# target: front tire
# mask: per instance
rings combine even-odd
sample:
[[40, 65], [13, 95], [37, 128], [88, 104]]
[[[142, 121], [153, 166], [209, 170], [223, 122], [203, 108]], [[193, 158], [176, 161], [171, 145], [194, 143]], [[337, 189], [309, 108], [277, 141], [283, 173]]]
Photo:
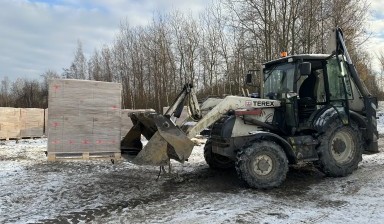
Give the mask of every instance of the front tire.
[[225, 156], [220, 155], [212, 152], [212, 141], [209, 139], [208, 139], [204, 147], [204, 157], [206, 162], [212, 170], [213, 169], [222, 169], [222, 170], [226, 169], [230, 169], [234, 167], [234, 161], [231, 159]]
[[337, 121], [331, 123], [327, 128], [327, 131], [320, 136], [319, 139], [320, 144], [317, 149], [319, 157], [318, 166], [320, 170], [328, 176], [335, 177], [343, 177], [348, 175], [358, 168], [358, 164], [362, 159], [363, 147], [363, 143], [361, 134], [358, 129], [356, 124], [352, 123], [351, 125], [347, 126], [343, 125], [340, 120], [335, 120]]
[[272, 141], [255, 141], [238, 152], [237, 157], [236, 168], [239, 178], [246, 182], [250, 187], [258, 189], [266, 189], [275, 187], [280, 186], [285, 179], [288, 171], [288, 160], [285, 153], [280, 145]]

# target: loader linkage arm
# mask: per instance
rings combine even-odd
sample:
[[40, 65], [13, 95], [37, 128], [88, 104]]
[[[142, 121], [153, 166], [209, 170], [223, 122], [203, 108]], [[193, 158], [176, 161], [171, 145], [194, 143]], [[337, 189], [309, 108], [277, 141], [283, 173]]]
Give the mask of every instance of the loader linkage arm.
[[[249, 97], [229, 96], [219, 102], [201, 119], [201, 112], [192, 85], [186, 84], [181, 92], [173, 103], [164, 115], [153, 112], [143, 112], [133, 113], [129, 115], [133, 122], [134, 126], [128, 133], [122, 141], [121, 145], [122, 149], [122, 155], [124, 152], [136, 152], [137, 155], [132, 162], [142, 165], [164, 165], [168, 163], [170, 158], [183, 163], [191, 154], [194, 144], [191, 140], [193, 138], [203, 130], [211, 125], [228, 112], [232, 110], [243, 109], [244, 107], [255, 108], [280, 107], [280, 101], [265, 99], [258, 99], [260, 106], [246, 106], [251, 102]], [[187, 133], [183, 132], [171, 119], [172, 116], [179, 117], [184, 105], [184, 102], [187, 98], [192, 118], [199, 120]], [[141, 141], [141, 134], [149, 140], [143, 149]]]

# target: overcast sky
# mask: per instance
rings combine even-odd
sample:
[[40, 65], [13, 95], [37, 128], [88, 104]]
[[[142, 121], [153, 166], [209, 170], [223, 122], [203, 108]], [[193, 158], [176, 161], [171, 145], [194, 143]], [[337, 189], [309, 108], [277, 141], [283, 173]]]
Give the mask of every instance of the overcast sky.
[[[120, 22], [125, 19], [132, 25], [144, 25], [150, 21], [156, 12], [165, 13], [173, 10], [190, 11], [197, 14], [204, 9], [211, 0], [0, 0], [0, 80], [7, 76], [12, 80], [18, 77], [38, 78], [42, 74], [49, 69], [56, 71], [61, 74], [63, 68], [67, 68], [73, 59], [78, 39], [83, 43], [83, 49], [86, 56], [92, 54], [95, 49], [99, 49], [102, 45], [112, 43], [114, 36], [118, 31]], [[384, 5], [381, 0], [371, 0], [371, 9], [368, 29], [373, 32], [373, 37], [364, 45], [373, 52], [377, 52], [381, 48], [384, 52]]]

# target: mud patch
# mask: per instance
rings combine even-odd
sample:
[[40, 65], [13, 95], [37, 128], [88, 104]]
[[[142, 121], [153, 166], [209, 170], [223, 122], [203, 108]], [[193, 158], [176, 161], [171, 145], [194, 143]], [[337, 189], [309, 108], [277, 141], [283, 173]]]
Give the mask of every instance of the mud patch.
[[212, 170], [207, 167], [203, 167], [195, 170], [191, 172], [180, 174], [177, 176], [164, 183], [163, 188], [165, 191], [172, 192], [184, 192], [193, 188], [200, 192], [212, 193], [217, 192], [235, 192], [241, 190], [244, 186], [239, 180], [236, 173], [235, 169], [221, 170]]
[[103, 218], [107, 217], [111, 214], [116, 213], [121, 213], [125, 209], [133, 209], [140, 205], [145, 205], [149, 203], [155, 203], [163, 200], [169, 197], [169, 194], [160, 193], [147, 196], [143, 196], [139, 198], [134, 198], [127, 201], [123, 201], [109, 204], [107, 205], [99, 206], [93, 209], [85, 209], [84, 211], [76, 212], [72, 212], [68, 214], [59, 216], [55, 218], [45, 219], [40, 220], [35, 223], [49, 224], [50, 223], [72, 223], [89, 222], [93, 222], [97, 218]]
[[282, 213], [267, 213], [267, 215], [274, 216], [278, 218], [279, 219], [285, 219], [289, 218], [289, 215]]
[[313, 186], [322, 182], [325, 180], [325, 175], [319, 171], [311, 164], [302, 164], [300, 165], [290, 166], [286, 179], [280, 187], [268, 190], [264, 190], [264, 192], [273, 195], [277, 197], [292, 198], [296, 198], [307, 194], [311, 190]]
[[324, 208], [340, 208], [348, 205], [348, 202], [347, 201], [337, 200], [319, 200], [317, 203], [319, 207]]
[[[384, 194], [381, 189], [384, 184], [384, 153], [363, 156], [363, 161], [351, 176], [340, 178], [327, 178], [312, 165], [306, 165], [290, 167], [286, 180], [281, 187], [265, 191], [247, 188], [238, 178], [235, 170], [212, 170], [205, 164], [202, 147], [195, 149], [188, 163], [174, 165], [173, 174], [161, 175], [157, 181], [159, 167], [135, 166], [129, 163], [118, 163], [114, 164], [104, 161], [46, 162], [42, 147], [29, 148], [29, 143], [23, 146], [12, 144], [0, 152], [0, 157], [4, 160], [0, 169], [0, 223], [175, 223], [319, 223], [363, 223], [367, 222], [380, 223], [384, 218], [382, 211]], [[25, 159], [13, 160], [20, 155], [26, 155]], [[362, 213], [366, 208], [370, 208], [368, 213]]]

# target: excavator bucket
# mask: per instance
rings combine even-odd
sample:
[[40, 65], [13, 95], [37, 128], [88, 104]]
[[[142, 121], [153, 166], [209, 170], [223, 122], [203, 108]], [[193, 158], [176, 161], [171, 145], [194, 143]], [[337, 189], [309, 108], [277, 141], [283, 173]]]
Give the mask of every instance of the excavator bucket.
[[[132, 158], [132, 162], [139, 165], [166, 165], [169, 161], [169, 159], [173, 159], [183, 163], [190, 155], [195, 144], [187, 137], [185, 133], [178, 128], [170, 119], [163, 115], [153, 112], [139, 112], [129, 114], [134, 125], [121, 142], [121, 149], [123, 154], [136, 154], [136, 157]], [[149, 142], [143, 147], [141, 140], [141, 136], [142, 134]]]

